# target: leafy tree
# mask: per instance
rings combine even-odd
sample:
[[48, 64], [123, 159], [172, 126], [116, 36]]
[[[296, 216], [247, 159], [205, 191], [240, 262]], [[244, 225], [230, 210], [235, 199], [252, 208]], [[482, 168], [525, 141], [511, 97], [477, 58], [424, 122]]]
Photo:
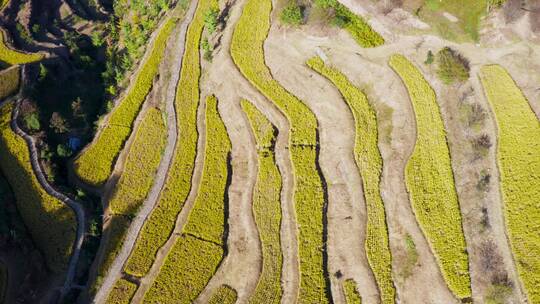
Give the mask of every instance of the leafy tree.
[[434, 55], [432, 51], [430, 49], [427, 54], [427, 57], [424, 63], [430, 65], [434, 62]]
[[303, 16], [302, 11], [299, 5], [294, 1], [291, 1], [282, 11], [280, 17], [281, 22], [285, 24], [292, 25], [299, 25], [303, 23]]
[[60, 157], [70, 157], [72, 154], [72, 152], [70, 148], [63, 144], [59, 144], [57, 147], [57, 155]]
[[37, 131], [41, 128], [38, 116], [39, 115], [35, 112], [31, 113], [28, 114], [28, 115], [24, 117], [24, 121], [27, 128], [28, 129], [32, 131]]
[[469, 77], [469, 69], [470, 71], [469, 63], [466, 58], [465, 58], [455, 51], [449, 47], [445, 47], [437, 53], [437, 59], [438, 67], [437, 74], [440, 79], [446, 84], [452, 84], [457, 81], [460, 82], [466, 81]]
[[204, 20], [205, 26], [209, 33], [211, 34], [215, 32], [217, 28], [219, 15], [219, 9], [215, 8], [211, 8], [205, 13]]
[[53, 112], [51, 116], [50, 122], [50, 126], [55, 132], [59, 134], [68, 131], [68, 125], [65, 119], [57, 112]]

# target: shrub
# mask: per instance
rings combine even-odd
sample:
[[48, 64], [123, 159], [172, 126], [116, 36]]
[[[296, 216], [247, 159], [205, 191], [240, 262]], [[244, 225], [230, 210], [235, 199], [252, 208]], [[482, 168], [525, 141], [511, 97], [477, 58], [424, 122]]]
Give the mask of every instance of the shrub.
[[111, 304], [129, 304], [137, 289], [137, 285], [131, 282], [124, 279], [119, 279], [115, 284], [108, 296], [106, 303]]
[[221, 285], [217, 290], [209, 301], [208, 303], [211, 304], [232, 304], [236, 303], [237, 299], [237, 292], [231, 287], [227, 285]]
[[135, 119], [152, 86], [155, 77], [158, 71], [159, 64], [164, 54], [167, 39], [175, 26], [177, 18], [173, 17], [169, 17], [165, 22], [159, 31], [152, 46], [150, 47], [147, 60], [142, 63], [142, 67], [137, 74], [133, 84], [130, 87], [118, 105], [109, 116], [108, 125], [104, 127], [87, 149], [82, 152], [75, 161], [75, 171], [82, 181], [94, 186], [100, 186], [107, 180], [111, 173], [113, 168], [114, 162], [128, 137]]
[[154, 261], [157, 251], [163, 246], [174, 229], [176, 218], [182, 208], [191, 188], [191, 178], [194, 167], [198, 139], [197, 124], [197, 111], [199, 104], [200, 52], [200, 42], [204, 24], [204, 12], [209, 8], [217, 5], [216, 0], [205, 0], [199, 2], [196, 12], [187, 32], [186, 45], [178, 87], [175, 103], [175, 108], [177, 112], [177, 126], [179, 135], [175, 149], [174, 155], [165, 184], [160, 194], [158, 203], [144, 225], [141, 231], [124, 269], [128, 273], [135, 276], [143, 276], [147, 273]]
[[392, 281], [392, 267], [384, 205], [380, 193], [380, 183], [382, 168], [382, 159], [377, 145], [378, 141], [378, 131], [376, 114], [364, 93], [352, 84], [348, 78], [336, 69], [326, 66], [320, 57], [314, 57], [308, 61], [307, 65], [331, 81], [338, 89], [352, 112], [355, 123], [356, 133], [354, 155], [363, 183], [364, 196], [367, 210], [367, 224], [365, 248], [367, 253], [368, 261], [371, 267], [380, 290], [382, 303], [395, 303], [395, 291]]
[[527, 100], [510, 75], [501, 67], [497, 65], [491, 65], [481, 68], [480, 78], [484, 88], [486, 96], [494, 112], [498, 127], [497, 159], [499, 167], [506, 225], [508, 229], [508, 235], [518, 271], [531, 303], [540, 303], [540, 275], [540, 249], [538, 245], [540, 241], [540, 211], [537, 206], [540, 196], [540, 122], [532, 110]]
[[292, 0], [282, 11], [280, 15], [280, 19], [282, 23], [290, 25], [299, 25], [303, 23], [303, 16], [302, 11], [300, 7], [296, 2], [295, 0]]
[[246, 3], [233, 35], [231, 46], [231, 53], [233, 60], [241, 72], [262, 94], [275, 103], [278, 108], [285, 114], [290, 123], [290, 150], [295, 178], [294, 200], [299, 230], [299, 248], [300, 282], [299, 301], [311, 303], [328, 303], [328, 297], [326, 291], [328, 286], [324, 274], [323, 253], [325, 249], [323, 241], [323, 219], [324, 197], [321, 177], [317, 169], [317, 121], [313, 113], [295, 96], [284, 89], [277, 81], [273, 79], [269, 70], [265, 64], [263, 44], [270, 27], [270, 16], [272, 8], [271, 0], [250, 0]]
[[176, 241], [173, 247], [169, 252], [165, 261], [153, 283], [143, 299], [144, 303], [192, 303], [215, 273], [223, 257], [225, 244], [223, 243], [226, 223], [225, 219], [227, 182], [230, 177], [228, 167], [231, 145], [227, 132], [217, 110], [217, 99], [210, 95], [207, 99], [206, 116], [207, 136], [203, 170], [200, 185], [197, 196], [181, 235]]
[[449, 47], [445, 47], [437, 53], [437, 61], [438, 65], [437, 74], [440, 79], [446, 84], [451, 84], [455, 82], [461, 82], [466, 81], [469, 77], [469, 73], [470, 69], [468, 60], [458, 53]]
[[25, 140], [14, 133], [10, 127], [11, 113], [14, 107], [13, 103], [5, 103], [0, 109], [0, 166], [13, 190], [16, 200], [17, 207], [37, 247], [44, 255], [48, 268], [57, 273], [64, 271], [67, 267], [75, 238], [75, 230], [77, 226], [73, 212], [67, 205], [50, 195], [42, 188], [35, 175], [31, 163], [28, 147]]
[[356, 283], [352, 279], [348, 279], [343, 282], [343, 287], [346, 300], [346, 304], [361, 304], [361, 297], [356, 287]]
[[468, 266], [468, 258], [465, 241], [462, 229], [461, 215], [455, 186], [446, 134], [434, 92], [417, 68], [402, 55], [393, 55], [390, 60], [390, 65], [401, 78], [409, 92], [417, 123], [417, 138], [414, 150], [407, 164], [405, 175], [407, 188], [414, 212], [440, 266], [443, 276], [452, 292], [460, 298], [470, 297], [471, 293]]
[[257, 142], [258, 158], [258, 173], [253, 200], [254, 215], [261, 242], [263, 260], [261, 274], [255, 290], [250, 299], [250, 303], [279, 303], [282, 295], [281, 280], [282, 256], [280, 232], [281, 224], [281, 196], [282, 182], [279, 170], [275, 162], [275, 145], [277, 130], [256, 107], [246, 100], [242, 100], [241, 105], [249, 120]]
[[216, 7], [210, 7], [206, 12], [204, 18], [205, 27], [208, 31], [211, 34], [215, 32], [217, 28], [218, 24], [219, 12], [220, 12], [218, 8]]

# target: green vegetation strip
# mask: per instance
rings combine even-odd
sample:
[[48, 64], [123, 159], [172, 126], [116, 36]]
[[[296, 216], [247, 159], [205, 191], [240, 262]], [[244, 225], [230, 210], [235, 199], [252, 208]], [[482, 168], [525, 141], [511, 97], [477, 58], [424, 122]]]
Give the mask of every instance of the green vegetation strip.
[[282, 295], [281, 280], [282, 256], [280, 237], [281, 219], [281, 202], [280, 197], [282, 186], [282, 180], [275, 162], [275, 145], [277, 130], [256, 107], [244, 99], [241, 106], [247, 115], [256, 138], [258, 151], [258, 175], [253, 200], [253, 205], [255, 220], [258, 228], [261, 241], [263, 258], [262, 271], [256, 288], [250, 299], [250, 303], [279, 303]]
[[[44, 55], [40, 53], [35, 53], [29, 54], [17, 51], [12, 49], [7, 46], [6, 41], [6, 33], [0, 29], [0, 63], [4, 63], [10, 65], [16, 65], [29, 63], [38, 61], [44, 58]], [[0, 4], [0, 8], [4, 6], [7, 2], [5, 0], [4, 4]]]
[[[236, 302], [237, 298], [237, 293], [234, 289], [227, 285], [221, 285], [216, 292], [209, 301], [208, 304], [233, 304]], [[258, 303], [262, 303], [264, 302], [260, 302]], [[267, 303], [269, 302], [265, 302], [263, 303]]]
[[384, 44], [385, 40], [380, 34], [373, 30], [371, 26], [361, 17], [355, 14], [337, 0], [315, 0], [315, 3], [320, 6], [327, 9], [332, 9], [335, 16], [333, 22], [348, 31], [358, 44], [367, 48], [376, 47]]
[[226, 197], [225, 196], [229, 174], [228, 167], [231, 145], [227, 132], [217, 110], [217, 100], [213, 95], [207, 98], [206, 111], [206, 121], [207, 131], [204, 164], [201, 182], [196, 200], [181, 235], [169, 253], [154, 282], [144, 297], [144, 303], [192, 303], [215, 273], [223, 257], [225, 242], [224, 236], [226, 223], [225, 212]]
[[508, 230], [508, 234], [519, 274], [524, 285], [531, 303], [540, 303], [540, 233], [540, 212], [539, 208], [540, 196], [540, 123], [532, 110], [527, 100], [508, 73], [501, 67], [496, 65], [482, 67], [480, 76], [487, 98], [491, 105], [497, 120], [499, 141], [497, 146], [498, 162], [501, 173], [502, 191], [504, 202], [505, 217]]
[[109, 294], [106, 303], [109, 304], [129, 304], [137, 289], [137, 285], [131, 282], [124, 279], [119, 279], [115, 284], [113, 288]]
[[6, 70], [0, 72], [0, 99], [3, 99], [7, 97], [16, 93], [19, 88], [20, 82], [20, 66], [14, 66]]
[[204, 15], [209, 8], [217, 6], [217, 0], [200, 0], [193, 19], [189, 27], [186, 38], [186, 48], [182, 63], [182, 67], [175, 104], [177, 115], [178, 138], [175, 149], [175, 155], [169, 170], [166, 182], [156, 207], [145, 223], [137, 240], [134, 248], [126, 264], [125, 271], [134, 276], [144, 276], [149, 270], [154, 262], [157, 251], [164, 245], [174, 228], [177, 215], [181, 210], [191, 188], [191, 177], [193, 172], [198, 138], [197, 125], [197, 111], [200, 96], [199, 89], [200, 67], [199, 46], [204, 25]]
[[307, 65], [331, 81], [338, 89], [351, 110], [354, 118], [356, 133], [354, 153], [356, 162], [362, 177], [364, 194], [368, 214], [367, 221], [366, 243], [365, 244], [368, 260], [374, 274], [380, 290], [382, 303], [395, 303], [395, 289], [392, 282], [392, 260], [389, 244], [384, 205], [380, 193], [380, 183], [382, 168], [382, 158], [377, 145], [378, 139], [377, 119], [376, 113], [369, 103], [364, 93], [352, 84], [348, 78], [336, 69], [326, 66], [320, 57], [314, 57], [308, 61]]
[[434, 252], [443, 274], [444, 278], [450, 289], [457, 296], [461, 298], [471, 297], [470, 280], [468, 266], [468, 258], [465, 241], [462, 229], [461, 217], [451, 164], [445, 129], [436, 99], [435, 93], [418, 69], [402, 55], [393, 55], [390, 60], [390, 65], [401, 78], [409, 93], [416, 117], [417, 131], [417, 136], [415, 148], [407, 164], [405, 174], [407, 187], [416, 217]]
[[108, 178], [112, 171], [114, 162], [123, 146], [131, 131], [132, 126], [141, 107], [152, 87], [153, 81], [158, 71], [158, 68], [164, 54], [167, 40], [179, 18], [175, 17], [168, 17], [154, 41], [147, 59], [143, 64], [142, 68], [138, 72], [134, 81], [130, 86], [124, 97], [110, 115], [108, 120], [108, 124], [97, 136], [87, 149], [85, 149], [75, 162], [75, 171], [82, 181], [95, 186], [101, 186]]
[[14, 106], [11, 102], [3, 105], [0, 109], [0, 166], [13, 190], [15, 195], [18, 210], [30, 232], [36, 245], [44, 255], [48, 267], [55, 272], [63, 272], [67, 267], [75, 238], [77, 224], [72, 210], [62, 202], [46, 193], [39, 183], [32, 169], [28, 147], [24, 139], [15, 134], [10, 127], [11, 115]]
[[300, 287], [299, 302], [304, 303], [328, 303], [328, 296], [326, 291], [328, 287], [324, 272], [323, 223], [324, 195], [321, 178], [316, 166], [317, 160], [317, 121], [313, 113], [296, 97], [284, 89], [272, 76], [265, 64], [263, 44], [270, 27], [270, 16], [272, 9], [272, 0], [250, 0], [245, 3], [244, 9], [234, 32], [231, 47], [232, 58], [244, 76], [269, 99], [273, 101], [287, 117], [291, 124], [290, 149], [295, 175], [295, 190], [294, 197], [299, 233]]
[[163, 151], [165, 148], [167, 131], [162, 111], [155, 108], [149, 108], [136, 132], [135, 138], [128, 153], [123, 171], [119, 179], [109, 202], [109, 206], [111, 211], [111, 217], [109, 221], [108, 229], [110, 229], [109, 238], [103, 261], [99, 268], [98, 276], [102, 277], [109, 268], [122, 247], [123, 241], [131, 220], [137, 213], [141, 205], [147, 196], [152, 186], [155, 174], [159, 165]]
[[361, 297], [356, 287], [356, 283], [352, 279], [348, 279], [344, 281], [343, 286], [344, 291], [347, 304], [361, 304]]

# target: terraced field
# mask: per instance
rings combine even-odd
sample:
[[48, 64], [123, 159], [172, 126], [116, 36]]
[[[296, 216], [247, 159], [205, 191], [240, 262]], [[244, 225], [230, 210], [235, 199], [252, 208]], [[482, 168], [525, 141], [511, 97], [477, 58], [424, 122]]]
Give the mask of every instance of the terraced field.
[[[67, 282], [62, 287], [55, 285], [44, 298], [76, 303], [385, 303], [540, 303], [540, 236], [540, 109], [538, 83], [540, 76], [540, 46], [534, 33], [525, 31], [525, 22], [533, 20], [532, 10], [509, 11], [510, 4], [490, 2], [322, 0], [306, 1], [250, 0], [199, 0], [119, 1], [113, 5], [110, 25], [105, 21], [110, 9], [100, 2], [69, 3], [62, 0], [62, 8], [95, 9], [95, 24], [77, 31], [97, 31], [84, 37], [109, 60], [112, 35], [130, 33], [134, 36], [121, 41], [117, 48], [144, 55], [135, 68], [126, 88], [96, 127], [95, 138], [76, 155], [66, 155], [85, 128], [92, 131], [88, 118], [80, 113], [87, 99], [75, 99], [69, 110], [49, 117], [40, 103], [32, 104], [35, 80], [43, 76], [58, 54], [19, 52], [0, 43], [0, 60], [10, 67], [0, 73], [0, 167], [14, 192], [17, 209], [55, 280]], [[13, 44], [36, 50], [44, 50], [57, 36], [27, 23], [20, 12]], [[58, 132], [53, 135], [31, 128], [31, 115]], [[0, 300], [9, 279], [0, 266]], [[155, 29], [147, 44], [135, 40], [139, 31], [147, 33]], [[8, 6], [0, 21], [14, 17], [15, 7]], [[72, 208], [70, 196], [85, 202], [80, 209]], [[80, 124], [70, 127], [64, 119], [78, 117]], [[67, 172], [44, 182], [55, 170]], [[146, 10], [152, 15], [162, 20], [148, 20]], [[503, 23], [504, 17], [522, 20]], [[431, 34], [449, 30], [436, 39]], [[56, 187], [70, 194], [59, 196]], [[112, 99], [115, 87], [108, 87]]]
[[501, 181], [506, 223], [513, 253], [517, 264], [517, 268], [529, 299], [533, 303], [540, 303], [540, 292], [536, 286], [540, 286], [540, 259], [540, 249], [537, 245], [540, 240], [540, 214], [538, 210], [538, 199], [540, 195], [540, 122], [531, 109], [529, 103], [512, 78], [500, 65], [489, 65], [481, 69], [480, 77], [488, 100], [491, 106], [497, 121], [499, 136], [499, 140], [497, 144], [499, 170], [501, 171]]
[[0, 109], [0, 151], [0, 165], [15, 194], [18, 209], [36, 245], [44, 255], [48, 267], [53, 271], [61, 273], [67, 269], [75, 238], [76, 222], [73, 212], [64, 203], [47, 193], [40, 185], [31, 165], [29, 149], [24, 139], [18, 136], [11, 128], [11, 117], [14, 106], [12, 102], [7, 102]]

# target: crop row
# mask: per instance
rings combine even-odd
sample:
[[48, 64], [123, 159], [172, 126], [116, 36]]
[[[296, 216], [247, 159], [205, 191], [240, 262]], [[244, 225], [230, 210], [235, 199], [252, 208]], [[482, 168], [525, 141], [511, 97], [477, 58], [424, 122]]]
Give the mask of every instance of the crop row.
[[280, 195], [282, 187], [282, 182], [280, 174], [275, 162], [275, 145], [277, 130], [256, 107], [246, 100], [242, 100], [242, 107], [249, 120], [257, 142], [258, 154], [258, 173], [253, 200], [254, 215], [262, 245], [262, 255], [263, 261], [261, 274], [256, 288], [250, 299], [250, 303], [279, 303], [282, 295], [281, 281], [282, 253], [280, 239], [281, 215], [281, 205]]
[[0, 72], [0, 99], [3, 99], [15, 93], [19, 89], [20, 81], [20, 66], [14, 66]]
[[111, 290], [108, 296], [106, 303], [109, 304], [129, 304], [137, 289], [137, 285], [131, 282], [124, 279], [119, 279], [115, 284]]
[[233, 35], [231, 47], [232, 58], [242, 73], [262, 94], [275, 103], [278, 107], [287, 117], [291, 124], [290, 149], [295, 175], [295, 190], [294, 194], [295, 206], [299, 231], [300, 289], [299, 300], [303, 303], [324, 303], [328, 302], [327, 283], [324, 273], [323, 221], [324, 195], [321, 178], [316, 166], [317, 160], [317, 121], [313, 113], [296, 97], [287, 91], [273, 78], [265, 63], [263, 45], [270, 28], [270, 16], [272, 9], [272, 0], [250, 0], [246, 3]]
[[168, 255], [159, 273], [144, 298], [144, 303], [191, 303], [200, 293], [214, 274], [223, 257], [225, 244], [226, 206], [226, 198], [227, 184], [230, 177], [228, 167], [231, 145], [227, 132], [217, 110], [217, 99], [213, 96], [209, 96], [206, 101], [206, 123], [207, 131], [204, 162], [202, 176], [197, 196], [186, 223], [182, 230], [182, 236], [178, 239]]
[[38, 61], [44, 58], [44, 55], [40, 53], [35, 53], [29, 54], [17, 51], [12, 49], [7, 46], [6, 41], [6, 33], [2, 30], [0, 30], [0, 62], [9, 64], [10, 65], [17, 65], [29, 63]]
[[361, 304], [361, 297], [356, 287], [356, 282], [352, 279], [348, 279], [343, 282], [343, 288], [345, 296], [346, 302], [348, 304]]
[[380, 181], [382, 169], [382, 158], [377, 145], [378, 139], [377, 119], [376, 113], [369, 103], [364, 93], [352, 84], [348, 78], [336, 69], [326, 66], [320, 57], [315, 57], [306, 62], [310, 67], [331, 81], [338, 89], [351, 110], [354, 118], [356, 134], [354, 153], [356, 162], [362, 177], [364, 195], [367, 211], [366, 250], [369, 263], [372, 269], [380, 290], [382, 303], [395, 303], [395, 291], [392, 281], [392, 259], [389, 246], [388, 231], [386, 223], [384, 204], [380, 194]]
[[[237, 297], [237, 293], [234, 289], [227, 285], [221, 285], [217, 290], [210, 300], [209, 300], [208, 304], [232, 304], [236, 303]], [[263, 302], [257, 302], [259, 303], [263, 303]], [[268, 303], [269, 302], [265, 302], [264, 303]]]
[[119, 179], [109, 202], [109, 206], [111, 210], [111, 217], [109, 220], [108, 229], [109, 241], [106, 246], [104, 259], [99, 268], [98, 277], [102, 277], [109, 268], [122, 247], [123, 241], [131, 220], [130, 219], [136, 215], [141, 205], [147, 196], [149, 192], [166, 143], [166, 128], [162, 113], [161, 111], [155, 108], [149, 108], [136, 132], [135, 138], [129, 150], [125, 163], [124, 169]]
[[160, 195], [159, 201], [143, 227], [125, 267], [126, 272], [135, 276], [143, 276], [148, 272], [154, 261], [157, 251], [163, 246], [174, 229], [176, 218], [182, 208], [191, 188], [191, 177], [193, 172], [198, 138], [197, 123], [197, 112], [200, 97], [199, 86], [199, 79], [201, 73], [199, 51], [199, 46], [204, 25], [205, 12], [211, 7], [217, 6], [217, 0], [200, 0], [193, 19], [188, 29], [186, 39], [186, 45], [175, 103], [175, 108], [177, 112], [177, 119], [178, 139], [176, 144], [174, 158], [169, 169], [167, 179]]
[[91, 185], [100, 186], [107, 180], [112, 171], [114, 162], [128, 137], [135, 119], [145, 99], [152, 87], [153, 81], [158, 72], [158, 68], [164, 54], [168, 38], [173, 30], [178, 19], [177, 17], [168, 17], [154, 41], [147, 59], [143, 62], [143, 66], [138, 72], [134, 81], [116, 108], [110, 113], [107, 125], [101, 132], [99, 132], [94, 140], [78, 157], [75, 162], [75, 170], [78, 176], [85, 182]]
[[540, 212], [538, 205], [540, 198], [540, 123], [532, 110], [527, 100], [508, 73], [501, 67], [496, 65], [482, 67], [480, 76], [485, 92], [497, 120], [499, 141], [497, 148], [498, 161], [501, 177], [505, 216], [509, 237], [517, 268], [531, 303], [540, 303], [540, 236]]
[[77, 225], [72, 210], [62, 202], [45, 192], [34, 173], [31, 164], [29, 150], [25, 140], [14, 133], [10, 127], [11, 115], [14, 106], [11, 102], [3, 105], [0, 109], [0, 166], [13, 190], [16, 199], [17, 207], [36, 245], [44, 255], [48, 267], [55, 272], [61, 272], [66, 269], [72, 250], [72, 246], [75, 239], [75, 229]]
[[408, 90], [416, 118], [417, 136], [415, 148], [407, 164], [405, 173], [406, 185], [416, 217], [432, 248], [442, 271], [443, 276], [451, 291], [460, 298], [470, 297], [471, 293], [467, 251], [462, 228], [462, 222], [458, 199], [454, 183], [454, 179], [444, 125], [438, 106], [435, 93], [418, 69], [402, 55], [392, 55], [389, 64], [400, 77]]

